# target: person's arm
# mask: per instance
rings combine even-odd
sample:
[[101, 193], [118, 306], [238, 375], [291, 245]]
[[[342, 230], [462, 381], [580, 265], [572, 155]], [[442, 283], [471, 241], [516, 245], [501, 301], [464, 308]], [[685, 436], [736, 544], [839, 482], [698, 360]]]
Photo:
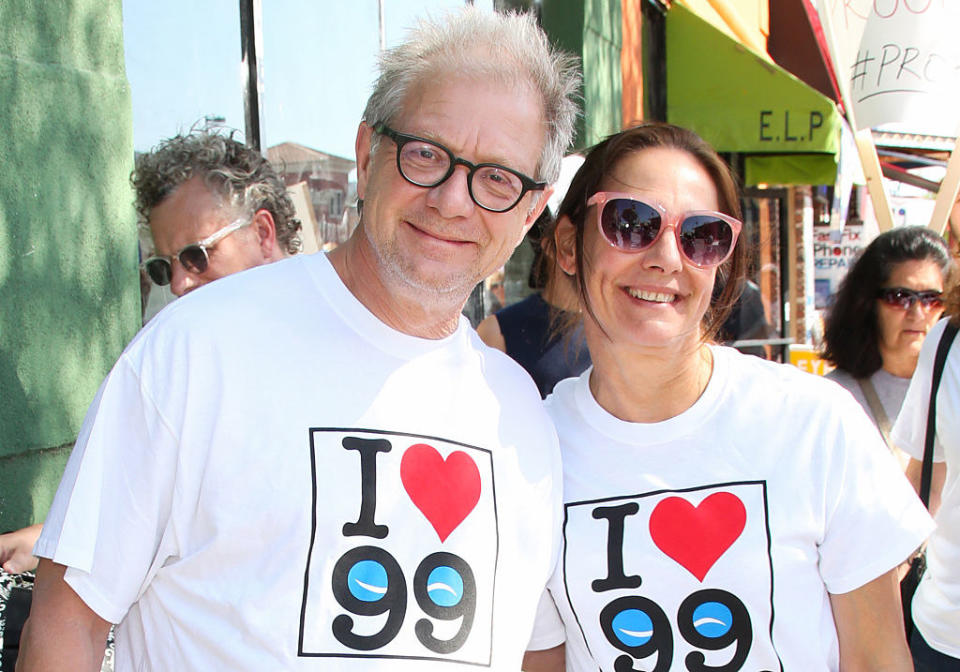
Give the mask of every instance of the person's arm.
[[38, 560], [32, 554], [32, 550], [38, 539], [42, 530], [42, 524], [36, 524], [12, 532], [0, 535], [0, 566], [5, 571], [12, 574], [18, 574], [36, 569]]
[[91, 610], [64, 580], [66, 567], [41, 558], [38, 568], [30, 614], [22, 633], [16, 672], [57, 672], [61, 671], [98, 672], [101, 667], [111, 624]]
[[504, 352], [506, 352], [506, 347], [505, 340], [500, 330], [499, 323], [495, 315], [488, 315], [477, 327], [477, 332], [482, 341], [489, 346]]
[[565, 644], [549, 649], [537, 651], [527, 651], [524, 656], [522, 667], [523, 672], [564, 672], [565, 668]]
[[905, 638], [897, 574], [895, 569], [848, 593], [829, 595], [838, 634], [841, 672], [910, 672], [914, 669]]
[[[934, 462], [932, 466], [930, 495], [928, 505], [928, 509], [931, 515], [935, 515], [939, 509], [941, 501], [941, 495], [945, 480], [946, 470], [946, 462]], [[922, 463], [921, 461], [911, 457], [906, 469], [906, 476], [915, 490], [919, 495], [922, 470]]]

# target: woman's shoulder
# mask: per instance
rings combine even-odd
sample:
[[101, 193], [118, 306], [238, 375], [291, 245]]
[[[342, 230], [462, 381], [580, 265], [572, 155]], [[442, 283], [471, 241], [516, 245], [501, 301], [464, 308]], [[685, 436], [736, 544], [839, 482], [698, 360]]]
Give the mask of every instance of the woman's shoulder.
[[847, 396], [843, 389], [847, 387], [842, 380], [832, 377], [822, 376], [805, 371], [789, 363], [772, 362], [753, 355], [744, 354], [728, 346], [714, 346], [714, 352], [725, 360], [725, 368], [735, 384], [744, 388], [757, 388], [768, 390], [770, 394], [783, 393], [796, 401], [804, 398], [829, 400]]
[[857, 380], [850, 372], [843, 369], [834, 369], [823, 376], [825, 379], [836, 383], [843, 387], [849, 391], [853, 392], [858, 386]]
[[545, 315], [549, 315], [549, 306], [543, 299], [539, 293], [533, 293], [519, 301], [511, 304], [493, 313], [499, 321], [514, 319], [519, 318], [526, 319], [532, 316]]
[[945, 317], [940, 320], [930, 329], [925, 338], [922, 348], [920, 358], [922, 360], [926, 358], [932, 361], [941, 340], [952, 318]]

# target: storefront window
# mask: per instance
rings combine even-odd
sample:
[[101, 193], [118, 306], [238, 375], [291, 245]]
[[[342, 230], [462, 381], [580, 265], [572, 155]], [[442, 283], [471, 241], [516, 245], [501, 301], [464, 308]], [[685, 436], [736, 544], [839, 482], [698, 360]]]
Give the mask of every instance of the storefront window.
[[147, 151], [164, 139], [196, 125], [220, 125], [243, 130], [243, 85], [240, 62], [240, 28], [238, 0], [207, 0], [201, 3], [173, 0], [162, 3], [148, 3], [137, 0], [124, 0], [123, 8], [125, 61], [132, 96], [134, 149], [139, 152]]
[[[123, 0], [123, 22], [125, 61], [132, 101], [134, 150], [138, 153], [147, 152], [165, 139], [195, 127], [221, 126], [240, 130], [239, 138], [243, 138], [243, 83], [241, 66], [239, 6], [237, 0], [209, 0], [199, 3], [177, 0], [161, 3], [149, 3], [136, 0]], [[149, 318], [174, 298], [168, 287], [151, 286], [144, 317]], [[141, 255], [147, 256], [153, 248], [146, 232], [141, 232]]]
[[787, 246], [783, 236], [783, 214], [786, 198], [786, 189], [747, 189], [742, 200], [744, 227], [740, 243], [747, 246], [749, 256], [748, 283], [741, 301], [737, 331], [731, 340], [743, 351], [782, 361], [786, 343], [783, 337], [785, 332], [783, 263], [780, 253]]
[[[305, 184], [312, 212], [301, 221], [313, 221], [314, 231], [306, 231], [307, 251], [311, 251], [310, 238], [315, 237], [317, 246], [328, 249], [346, 240], [357, 223], [354, 148], [357, 126], [376, 74], [376, 59], [382, 43], [388, 48], [400, 42], [419, 17], [463, 6], [464, 0], [395, 0], [387, 1], [365, 0], [351, 3], [279, 2], [262, 3], [263, 52], [260, 58], [263, 73], [262, 110], [263, 145], [270, 160], [281, 169], [289, 185]], [[382, 29], [379, 13], [382, 5]]]

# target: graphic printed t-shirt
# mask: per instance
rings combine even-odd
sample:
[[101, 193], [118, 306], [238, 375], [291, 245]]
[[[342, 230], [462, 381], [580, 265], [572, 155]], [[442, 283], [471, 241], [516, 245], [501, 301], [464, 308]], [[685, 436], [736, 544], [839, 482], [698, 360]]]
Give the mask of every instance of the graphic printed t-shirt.
[[258, 268], [198, 289], [157, 316], [129, 346], [101, 388], [87, 418], [36, 551], [68, 567], [65, 580], [100, 617], [118, 623], [116, 672], [135, 670], [436, 670], [518, 669], [555, 551], [560, 475], [555, 435], [532, 381], [508, 357], [484, 346], [464, 318], [455, 334], [440, 340], [419, 339], [394, 331], [374, 317], [347, 290], [322, 253]]
[[721, 347], [713, 347], [714, 371], [706, 390], [689, 410], [664, 422], [644, 424], [619, 421], [596, 403], [589, 389], [589, 374], [559, 384], [546, 403], [557, 427], [564, 464], [564, 518], [562, 554], [549, 585], [549, 599], [542, 606], [530, 648], [543, 650], [566, 640], [567, 670], [684, 670], [689, 669], [826, 671], [838, 668], [838, 647], [828, 594], [849, 592], [898, 565], [929, 533], [931, 522], [859, 405], [838, 387], [788, 366], [777, 365]]

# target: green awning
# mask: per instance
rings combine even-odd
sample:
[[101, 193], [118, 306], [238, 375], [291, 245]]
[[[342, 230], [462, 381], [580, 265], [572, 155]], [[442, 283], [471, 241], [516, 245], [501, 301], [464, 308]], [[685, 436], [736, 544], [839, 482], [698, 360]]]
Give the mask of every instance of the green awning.
[[836, 177], [837, 154], [839, 150], [841, 118], [832, 101], [777, 65], [759, 56], [678, 3], [674, 3], [666, 17], [667, 93], [667, 118], [672, 123], [694, 129], [720, 152], [736, 152], [744, 155], [747, 184], [834, 184]]

